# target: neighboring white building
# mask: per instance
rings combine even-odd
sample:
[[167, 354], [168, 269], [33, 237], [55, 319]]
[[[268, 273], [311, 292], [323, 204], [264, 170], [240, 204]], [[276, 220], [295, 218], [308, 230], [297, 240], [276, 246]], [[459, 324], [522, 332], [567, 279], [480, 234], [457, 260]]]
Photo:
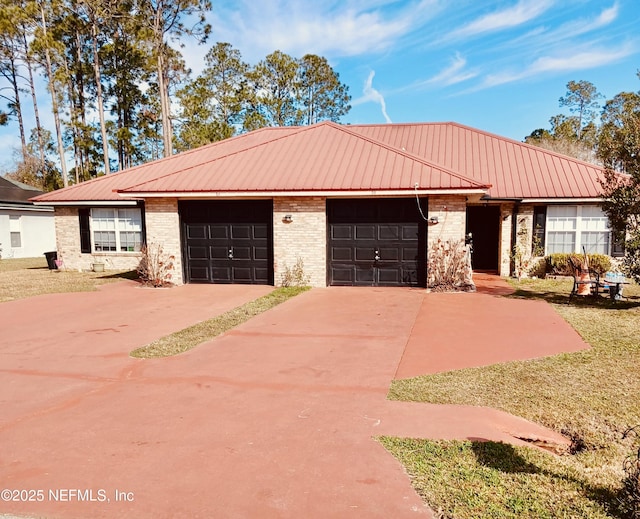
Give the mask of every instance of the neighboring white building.
[[39, 205], [35, 206], [29, 199], [43, 193], [35, 188], [0, 176], [0, 257], [5, 258], [22, 258], [42, 256], [46, 252], [56, 250], [55, 233], [55, 223], [53, 207]]

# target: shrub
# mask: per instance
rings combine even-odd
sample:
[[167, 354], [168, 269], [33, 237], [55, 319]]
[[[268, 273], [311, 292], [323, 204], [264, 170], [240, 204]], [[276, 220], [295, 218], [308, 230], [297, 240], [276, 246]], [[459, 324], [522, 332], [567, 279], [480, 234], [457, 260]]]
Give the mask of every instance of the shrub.
[[[629, 455], [625, 460], [623, 466], [625, 474], [620, 500], [629, 517], [633, 519], [640, 519], [640, 447], [637, 451]], [[623, 438], [627, 436], [632, 432], [637, 433], [638, 427], [632, 427], [624, 433]]]
[[634, 279], [636, 283], [640, 283], [640, 231], [637, 231], [630, 239], [625, 242], [625, 255], [622, 262], [622, 268], [626, 275]]
[[428, 257], [428, 275], [427, 284], [429, 288], [435, 288], [439, 290], [457, 290], [461, 289], [470, 290], [475, 290], [475, 286], [472, 280], [472, 273], [470, 251], [469, 246], [464, 245], [464, 240], [454, 241], [443, 241], [439, 239], [430, 246]]
[[[555, 253], [545, 257], [546, 265], [546, 272], [551, 274], [571, 276], [572, 274], [572, 270], [568, 260], [569, 258], [578, 255], [563, 253]], [[604, 273], [611, 269], [612, 265], [610, 256], [599, 254], [587, 254], [590, 268], [600, 274]], [[581, 257], [579, 263], [583, 263]]]
[[285, 265], [285, 269], [282, 275], [281, 284], [282, 287], [297, 287], [308, 286], [310, 281], [310, 276], [305, 274], [304, 269], [304, 263], [302, 258], [298, 257], [295, 265], [292, 269]]
[[175, 256], [165, 254], [161, 245], [155, 244], [151, 244], [141, 247], [142, 257], [138, 266], [137, 272], [142, 283], [149, 286], [158, 287], [164, 287], [172, 285], [172, 272], [174, 269], [174, 264]]

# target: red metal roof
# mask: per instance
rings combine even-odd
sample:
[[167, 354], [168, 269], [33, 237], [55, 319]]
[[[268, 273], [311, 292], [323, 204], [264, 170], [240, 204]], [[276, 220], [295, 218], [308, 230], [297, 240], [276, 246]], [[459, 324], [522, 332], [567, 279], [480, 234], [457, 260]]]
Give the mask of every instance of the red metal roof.
[[423, 157], [433, 162], [479, 182], [492, 185], [488, 195], [494, 198], [596, 198], [602, 196], [599, 180], [604, 177], [604, 170], [598, 166], [527, 144], [454, 123], [436, 123], [369, 125], [352, 126], [353, 131]]
[[133, 197], [206, 193], [241, 194], [316, 192], [357, 192], [413, 191], [416, 183], [421, 191], [489, 192], [493, 198], [590, 198], [599, 196], [598, 176], [602, 175], [602, 168], [515, 141], [453, 123], [366, 125], [339, 125], [329, 121], [310, 126], [265, 128], [37, 197], [38, 202], [108, 201], [123, 200], [122, 196]]

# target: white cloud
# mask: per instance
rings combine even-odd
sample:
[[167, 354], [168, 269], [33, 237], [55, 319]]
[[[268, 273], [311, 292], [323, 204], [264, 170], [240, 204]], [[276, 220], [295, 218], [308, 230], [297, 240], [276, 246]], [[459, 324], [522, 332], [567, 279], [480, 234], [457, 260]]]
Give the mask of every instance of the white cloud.
[[451, 33], [450, 38], [457, 39], [519, 26], [536, 18], [549, 9], [553, 3], [551, 0], [520, 0], [515, 6], [483, 16], [460, 28]]
[[307, 52], [327, 56], [353, 56], [389, 49], [399, 39], [408, 34], [436, 12], [437, 0], [415, 0], [399, 6], [397, 1], [364, 2], [355, 0], [330, 2], [301, 2], [294, 0], [241, 0], [232, 11], [220, 7], [212, 13], [213, 39], [220, 41], [228, 41], [241, 51], [247, 60], [252, 62], [262, 58], [276, 49], [300, 57]]
[[375, 74], [375, 71], [372, 70], [366, 80], [363, 89], [363, 96], [353, 101], [352, 105], [357, 105], [369, 102], [380, 104], [381, 111], [386, 123], [392, 123], [392, 121], [388, 115], [386, 108], [386, 103], [383, 95], [376, 89], [372, 85]]
[[423, 84], [432, 84], [451, 85], [462, 82], [477, 76], [477, 72], [468, 71], [464, 71], [467, 63], [466, 59], [462, 57], [459, 53], [456, 53], [449, 66], [431, 78], [423, 82]]
[[529, 66], [519, 71], [488, 75], [478, 89], [501, 85], [548, 73], [561, 73], [579, 70], [586, 70], [612, 64], [637, 52], [634, 45], [627, 44], [615, 49], [607, 49], [585, 48], [580, 49], [576, 52], [552, 56], [544, 56], [537, 59]]

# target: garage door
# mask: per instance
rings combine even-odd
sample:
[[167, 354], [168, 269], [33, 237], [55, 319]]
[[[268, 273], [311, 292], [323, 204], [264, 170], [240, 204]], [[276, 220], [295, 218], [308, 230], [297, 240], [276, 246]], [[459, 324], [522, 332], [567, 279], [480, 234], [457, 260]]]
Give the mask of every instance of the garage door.
[[[327, 205], [329, 225], [329, 252], [328, 257], [329, 284], [336, 286], [342, 285], [353, 286], [426, 286], [426, 224], [421, 216], [415, 199], [368, 199], [364, 200], [328, 200]], [[426, 215], [427, 200], [422, 198], [421, 205]]]
[[186, 281], [193, 283], [273, 284], [272, 221], [272, 201], [189, 201], [180, 203], [180, 211], [182, 223], [183, 251]]

